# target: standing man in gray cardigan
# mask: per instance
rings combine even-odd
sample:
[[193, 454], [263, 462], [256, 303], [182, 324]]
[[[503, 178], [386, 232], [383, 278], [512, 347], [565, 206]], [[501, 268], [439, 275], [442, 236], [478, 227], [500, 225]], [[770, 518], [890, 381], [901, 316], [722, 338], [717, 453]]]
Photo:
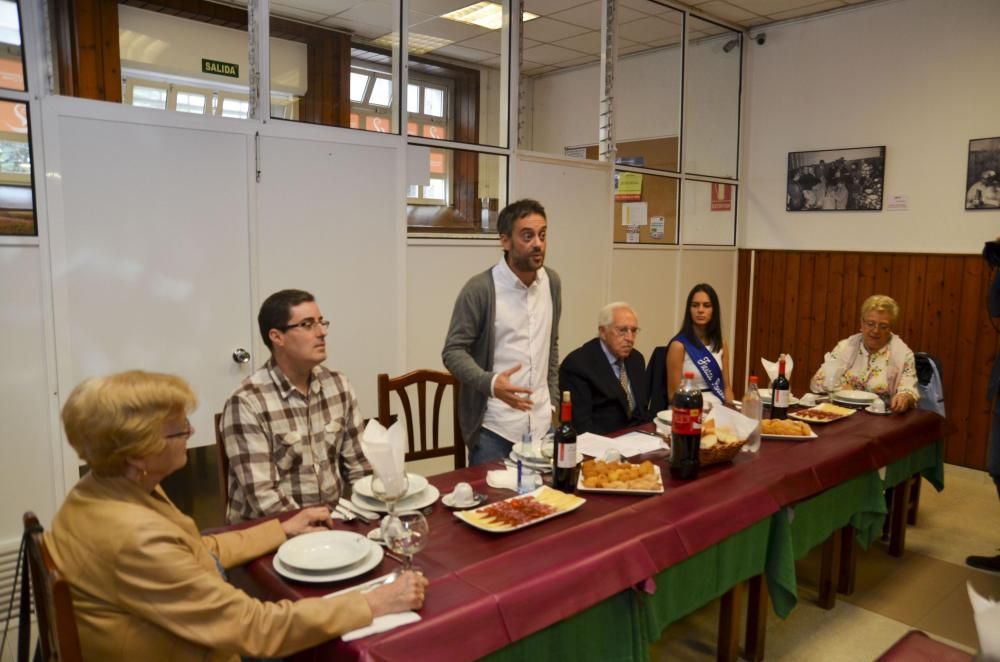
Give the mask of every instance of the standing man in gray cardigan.
[[561, 286], [557, 273], [543, 267], [546, 247], [547, 221], [544, 208], [536, 200], [524, 199], [510, 204], [501, 211], [498, 221], [499, 238], [505, 254], [494, 267], [472, 277], [461, 290], [455, 303], [442, 355], [444, 364], [460, 383], [459, 420], [469, 453], [469, 465], [492, 462], [509, 456], [513, 442], [541, 437], [551, 428], [553, 406], [558, 402], [558, 327], [561, 311]]

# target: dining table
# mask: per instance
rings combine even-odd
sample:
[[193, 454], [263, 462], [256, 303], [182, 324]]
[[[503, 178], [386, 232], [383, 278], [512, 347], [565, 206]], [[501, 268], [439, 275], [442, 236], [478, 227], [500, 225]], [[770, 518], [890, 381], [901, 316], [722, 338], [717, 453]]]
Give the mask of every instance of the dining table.
[[[349, 642], [337, 638], [291, 657], [295, 660], [444, 660], [503, 659], [642, 660], [665, 627], [718, 598], [724, 598], [719, 635], [720, 659], [734, 659], [739, 628], [737, 589], [750, 579], [751, 595], [747, 627], [755, 634], [755, 658], [762, 656], [761, 610], [768, 602], [779, 617], [787, 616], [798, 601], [795, 561], [845, 527], [854, 531], [856, 541], [866, 546], [881, 534], [886, 515], [885, 488], [917, 474], [943, 489], [943, 439], [950, 425], [933, 412], [915, 410], [885, 417], [861, 411], [828, 424], [814, 425], [816, 439], [789, 440], [765, 439], [756, 453], [741, 452], [731, 461], [701, 468], [696, 480], [672, 479], [665, 450], [641, 455], [662, 469], [663, 494], [641, 495], [577, 491], [586, 503], [570, 512], [512, 532], [488, 532], [471, 527], [438, 500], [427, 515], [431, 535], [414, 561], [430, 582], [418, 622]], [[376, 568], [350, 580], [323, 584], [289, 581], [275, 571], [271, 554], [230, 572], [231, 582], [265, 601], [323, 596], [399, 569], [399, 562], [386, 556]], [[488, 486], [485, 474], [504, 467], [495, 464], [470, 467], [427, 477], [443, 495], [463, 481], [495, 503], [514, 494]], [[378, 525], [335, 520], [334, 528], [365, 533]]]

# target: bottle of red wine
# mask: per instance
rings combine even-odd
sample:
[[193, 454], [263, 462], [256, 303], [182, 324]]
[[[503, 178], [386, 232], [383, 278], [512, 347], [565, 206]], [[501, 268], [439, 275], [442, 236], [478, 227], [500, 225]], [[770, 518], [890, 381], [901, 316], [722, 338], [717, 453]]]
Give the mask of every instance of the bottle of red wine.
[[687, 480], [696, 479], [700, 466], [701, 417], [703, 408], [703, 400], [701, 392], [693, 386], [694, 372], [685, 372], [683, 382], [673, 397], [671, 409], [671, 442], [670, 473], [673, 478]]
[[789, 383], [785, 375], [785, 359], [783, 353], [779, 358], [779, 364], [778, 375], [771, 385], [772, 397], [771, 411], [770, 415], [772, 419], [786, 419], [790, 401], [790, 396]]
[[572, 410], [571, 397], [569, 391], [563, 391], [560, 416], [560, 423], [555, 432], [554, 438], [553, 471], [553, 488], [570, 494], [575, 490], [577, 479], [577, 453], [576, 448], [577, 434], [572, 425]]

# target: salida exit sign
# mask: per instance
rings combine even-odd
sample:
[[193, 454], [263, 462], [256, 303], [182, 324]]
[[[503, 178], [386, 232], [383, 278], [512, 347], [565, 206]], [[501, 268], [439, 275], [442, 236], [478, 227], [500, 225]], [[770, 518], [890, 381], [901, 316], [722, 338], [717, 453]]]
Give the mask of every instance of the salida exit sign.
[[202, 72], [212, 74], [236, 78], [239, 78], [239, 65], [236, 64], [202, 58]]

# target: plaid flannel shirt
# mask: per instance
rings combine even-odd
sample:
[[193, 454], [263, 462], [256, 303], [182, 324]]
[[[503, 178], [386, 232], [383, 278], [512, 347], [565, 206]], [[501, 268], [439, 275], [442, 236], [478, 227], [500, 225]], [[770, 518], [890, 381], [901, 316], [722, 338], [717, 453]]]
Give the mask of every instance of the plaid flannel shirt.
[[265, 365], [243, 381], [226, 403], [223, 413], [222, 432], [225, 450], [230, 460], [228, 522], [233, 523], [312, 505], [335, 505], [343, 492], [343, 479], [353, 483], [372, 471], [361, 450], [360, 437], [363, 421], [353, 389], [345, 376], [319, 365], [313, 369], [306, 395], [293, 387], [272, 358]]

